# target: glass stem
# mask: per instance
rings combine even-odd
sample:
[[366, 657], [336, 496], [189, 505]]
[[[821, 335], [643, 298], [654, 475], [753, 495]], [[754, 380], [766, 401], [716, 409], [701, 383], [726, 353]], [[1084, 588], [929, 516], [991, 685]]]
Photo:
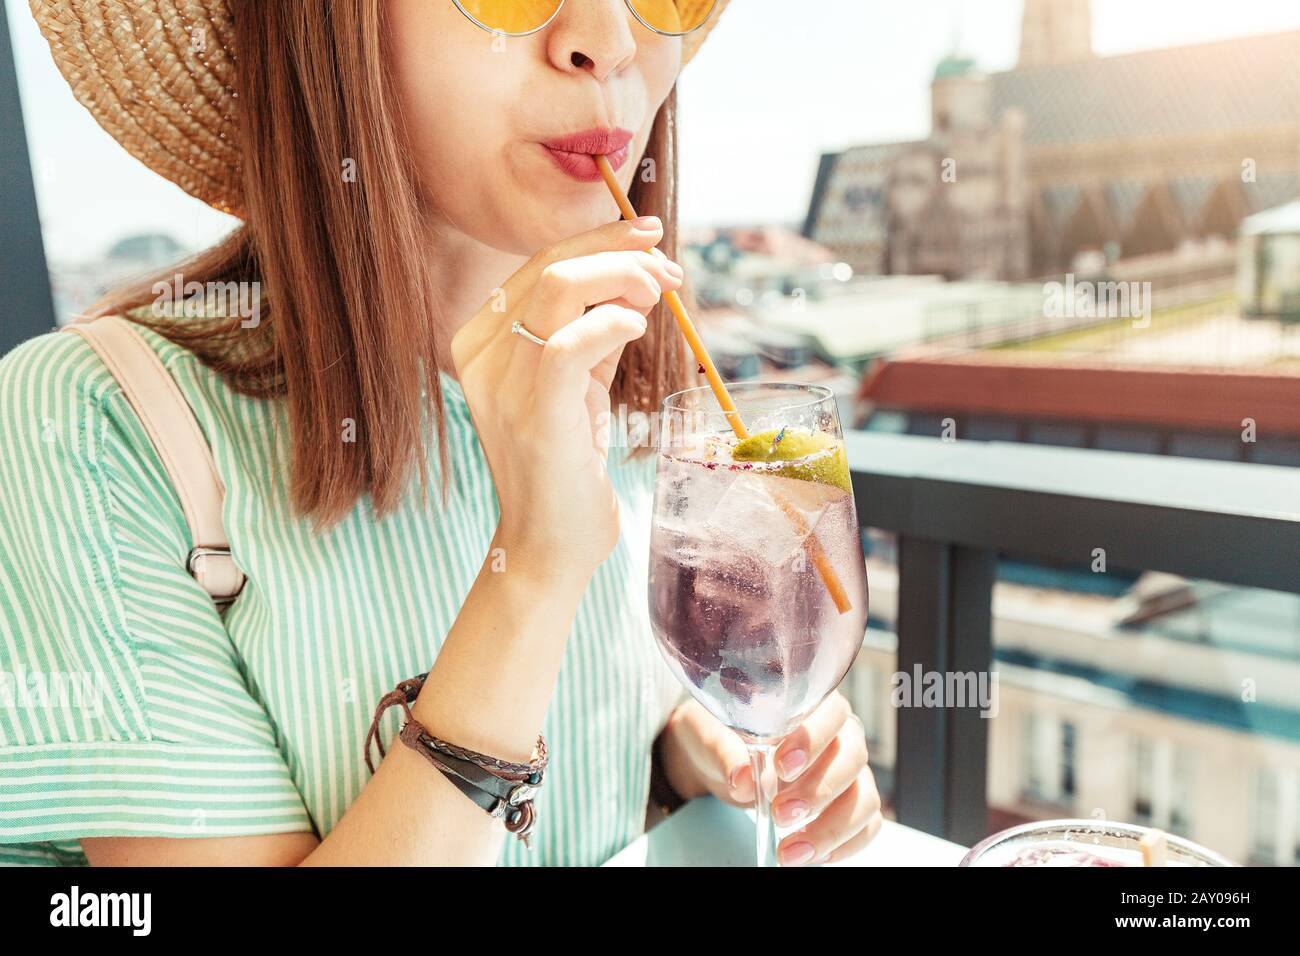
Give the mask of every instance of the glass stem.
[[771, 800], [774, 795], [765, 784], [766, 770], [771, 761], [775, 746], [764, 744], [749, 744], [749, 749], [753, 776], [755, 783], [755, 814], [757, 837], [757, 867], [777, 867], [776, 850], [776, 835], [771, 812]]

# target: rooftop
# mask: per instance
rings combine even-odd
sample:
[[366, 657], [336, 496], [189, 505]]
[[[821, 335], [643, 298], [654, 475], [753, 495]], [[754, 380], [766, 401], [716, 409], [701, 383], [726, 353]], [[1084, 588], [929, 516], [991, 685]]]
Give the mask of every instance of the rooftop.
[[1011, 108], [1019, 108], [1026, 116], [1025, 139], [1031, 145], [1054, 145], [1136, 137], [1162, 137], [1259, 128], [1300, 122], [1300, 31], [1289, 31], [1013, 70], [991, 75], [995, 119]]
[[1240, 229], [1241, 235], [1292, 234], [1300, 234], [1300, 201], [1296, 201], [1257, 213], [1243, 220]]

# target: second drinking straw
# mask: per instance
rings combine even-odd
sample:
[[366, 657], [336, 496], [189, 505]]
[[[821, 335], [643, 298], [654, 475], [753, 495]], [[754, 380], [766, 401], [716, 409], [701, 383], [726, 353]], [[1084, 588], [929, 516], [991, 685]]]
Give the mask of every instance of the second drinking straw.
[[[715, 365], [676, 291], [670, 290], [662, 296], [705, 376], [719, 405], [738, 439], [744, 440], [749, 434]], [[775, 498], [776, 502], [794, 525], [797, 532], [805, 538], [808, 551], [833, 601], [841, 615], [851, 609], [852, 604], [828, 558], [814, 535], [810, 534], [802, 515], [781, 498]], [[596, 155], [594, 159], [608, 189], [625, 220], [637, 219], [637, 213], [617, 182], [612, 168], [604, 155]], [[651, 252], [662, 255], [657, 248]]]

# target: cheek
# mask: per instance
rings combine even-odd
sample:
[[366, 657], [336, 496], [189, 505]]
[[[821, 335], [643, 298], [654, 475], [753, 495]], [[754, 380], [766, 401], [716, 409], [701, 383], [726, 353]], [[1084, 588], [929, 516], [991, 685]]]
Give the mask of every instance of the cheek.
[[446, 218], [457, 221], [476, 203], [480, 205], [509, 187], [509, 178], [519, 159], [511, 132], [511, 121], [502, 105], [518, 100], [518, 92], [504, 87], [501, 75], [474, 83], [465, 82], [465, 73], [455, 69], [431, 68], [423, 71], [406, 87], [403, 98], [404, 120], [409, 135], [414, 167], [425, 202]]
[[638, 50], [638, 66], [650, 109], [651, 118], [670, 93], [677, 79], [681, 63], [681, 41], [677, 39], [657, 38], [641, 44]]
[[635, 156], [641, 161], [628, 163], [618, 176], [625, 190], [630, 187], [636, 175], [641, 172], [644, 152], [660, 108], [671, 92], [676, 81], [680, 65], [680, 40], [663, 39], [643, 44], [638, 52], [638, 64], [643, 94], [646, 105], [644, 111], [645, 118], [641, 128], [637, 131]]
[[450, 3], [429, 4], [427, 0], [395, 0], [391, 13], [390, 52], [397, 95], [415, 165], [425, 196], [436, 196], [439, 191], [469, 189], [493, 167], [507, 139], [508, 122], [501, 106], [519, 100], [518, 81], [492, 50], [489, 37], [467, 23]]

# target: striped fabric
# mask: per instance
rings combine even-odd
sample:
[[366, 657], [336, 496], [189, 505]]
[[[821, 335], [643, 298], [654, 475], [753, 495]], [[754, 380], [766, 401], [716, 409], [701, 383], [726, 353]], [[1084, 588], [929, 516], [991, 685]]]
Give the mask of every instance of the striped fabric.
[[[446, 504], [421, 505], [417, 488], [394, 515], [377, 521], [364, 500], [341, 524], [319, 535], [289, 511], [283, 479], [285, 423], [281, 406], [237, 395], [186, 351], [144, 330], [194, 408], [228, 490], [224, 515], [234, 555], [249, 580], [223, 621], [182, 565], [191, 545], [177, 499], [142, 427], [115, 382], [80, 336], [53, 333], [27, 342], [0, 361], [0, 863], [84, 864], [78, 838], [115, 835], [224, 836], [310, 830], [327, 835], [367, 782], [362, 747], [375, 700], [399, 680], [428, 669], [488, 550], [498, 513], [488, 469], [457, 384], [444, 378], [454, 480]], [[680, 692], [649, 637], [645, 589], [652, 465], [614, 456], [610, 470], [624, 509], [624, 534], [613, 556], [600, 567], [579, 609], [544, 730], [553, 753], [531, 852], [509, 839], [502, 864], [598, 864], [642, 832], [652, 742]], [[395, 734], [398, 715], [390, 711], [385, 733]]]

